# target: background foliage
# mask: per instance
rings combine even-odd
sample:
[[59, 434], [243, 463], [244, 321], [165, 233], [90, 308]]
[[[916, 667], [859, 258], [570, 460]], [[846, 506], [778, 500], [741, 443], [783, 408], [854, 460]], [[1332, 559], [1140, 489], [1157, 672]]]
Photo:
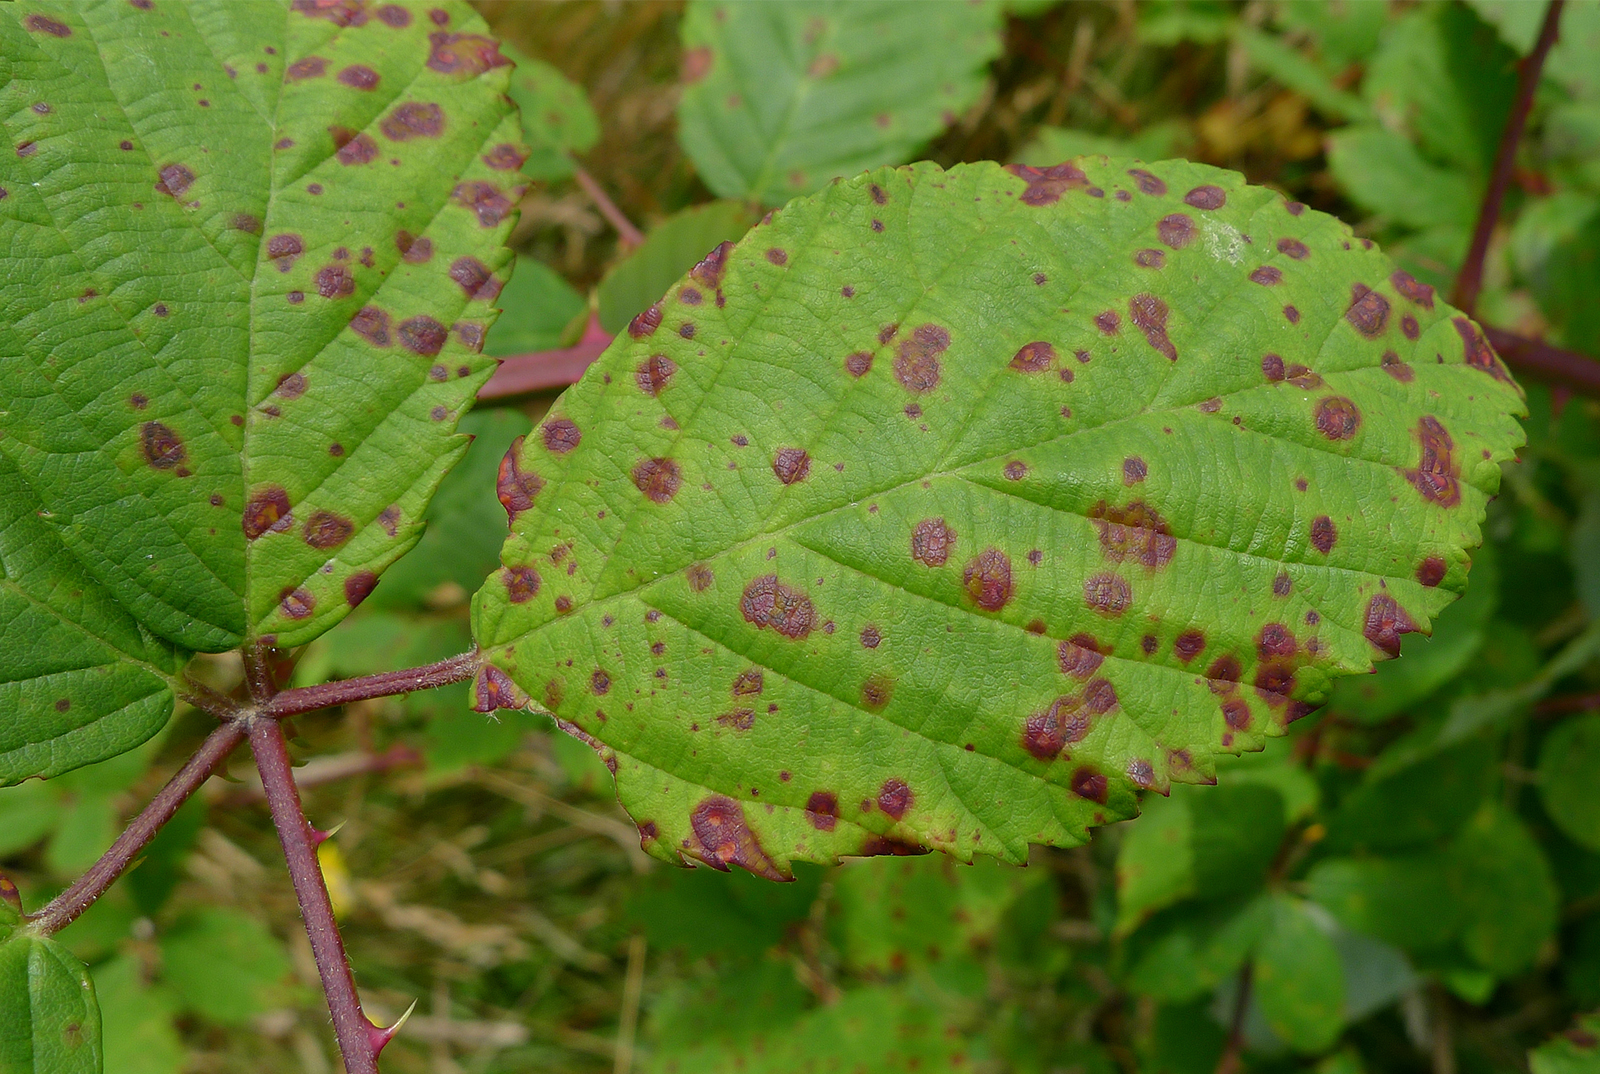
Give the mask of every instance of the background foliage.
[[[421, 996], [419, 1015], [384, 1057], [390, 1071], [819, 1070], [1212, 1071], [1238, 1010], [1250, 1070], [1493, 1070], [1554, 1074], [1594, 1065], [1600, 985], [1600, 715], [1574, 701], [1600, 688], [1600, 408], [1530, 382], [1529, 442], [1491, 509], [1468, 596], [1374, 676], [1342, 682], [1332, 703], [1264, 752], [1222, 767], [1217, 788], [1179, 788], [1078, 851], [1036, 851], [1029, 869], [883, 857], [828, 870], [800, 866], [793, 885], [653, 865], [614, 802], [609, 776], [588, 748], [527, 715], [475, 716], [458, 687], [301, 719], [296, 729], [310, 816], [346, 827], [321, 851], [370, 1009], [383, 1020]], [[715, 5], [482, 5], [496, 31], [546, 66], [520, 68], [513, 85], [536, 156], [514, 243], [521, 256], [487, 350], [506, 355], [574, 342], [592, 309], [615, 332], [717, 241], [738, 236], [764, 209], [845, 169], [909, 159], [1054, 161], [1083, 151], [1182, 156], [1226, 166], [1357, 225], [1421, 280], [1446, 290], [1463, 253], [1539, 4], [1493, 3], [1018, 4], [969, 10], [945, 111], [901, 109], [886, 80], [849, 80], [866, 47], [829, 71], [825, 33], [848, 31], [849, 17], [817, 7], [824, 34], [799, 18], [716, 37]], [[59, 940], [91, 966], [103, 1006], [108, 1072], [332, 1070], [325, 1013], [252, 767], [240, 754], [232, 783], [213, 782], [154, 843], [142, 864]], [[1600, 318], [1587, 298], [1600, 282], [1600, 3], [1573, 3], [1546, 73], [1480, 306], [1482, 320], [1600, 355]], [[429, 531], [356, 614], [300, 655], [297, 683], [423, 663], [467, 647], [466, 595], [496, 564], [504, 517], [491, 480], [502, 453], [549, 405], [549, 396], [473, 412], [460, 425], [478, 438], [432, 502]], [[165, 732], [135, 752], [58, 779], [0, 791], [0, 856], [31, 907], [87, 865], [208, 728], [204, 716], [182, 710]], [[796, 81], [841, 79], [811, 142], [761, 124], [766, 101], [727, 98], [788, 90], [783, 77], [723, 88], [704, 49], [742, 49], [767, 73], [776, 47]], [[635, 220], [650, 225], [647, 245], [627, 257], [575, 184], [569, 149]], [[777, 169], [715, 162], [706, 141], [738, 121], [759, 133]], [[218, 687], [240, 672], [220, 657], [206, 667]]]

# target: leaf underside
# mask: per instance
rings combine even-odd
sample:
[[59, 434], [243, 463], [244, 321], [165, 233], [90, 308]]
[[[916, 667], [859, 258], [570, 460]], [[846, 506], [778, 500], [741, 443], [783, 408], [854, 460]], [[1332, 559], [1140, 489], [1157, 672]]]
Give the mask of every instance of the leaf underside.
[[429, 495], [466, 443], [453, 429], [494, 362], [478, 353], [502, 282], [523, 154], [506, 89], [510, 69], [469, 8], [312, 2], [8, 4], [0, 15], [0, 106], [11, 142], [0, 170], [0, 381], [0, 448], [41, 501], [38, 515], [115, 600], [152, 631], [191, 650], [224, 650], [256, 637], [294, 646], [331, 627], [370, 591], [380, 571], [415, 542]]
[[922, 4], [853, 0], [800, 4], [741, 4], [698, 1], [688, 4], [682, 30], [684, 87], [678, 109], [680, 141], [706, 183], [721, 198], [750, 198], [772, 204], [815, 190], [834, 177], [908, 159], [918, 147], [950, 125], [983, 93], [985, 66], [1000, 53], [1000, 6], [991, 2]]
[[92, 984], [83, 964], [56, 941], [20, 932], [0, 944], [0, 1070], [13, 1074], [98, 1074], [102, 1070], [100, 1016]]
[[1485, 505], [1520, 437], [1521, 395], [1475, 328], [1340, 223], [1213, 167], [1090, 159], [1044, 171], [987, 164], [878, 170], [787, 207], [734, 246], [721, 246], [630, 327], [501, 466], [500, 495], [513, 519], [501, 570], [475, 597], [475, 632], [491, 663], [475, 685], [478, 707], [543, 706], [603, 751], [652, 854], [785, 876], [788, 862], [925, 847], [1021, 860], [1029, 843], [1078, 844], [1091, 826], [1134, 813], [1137, 790], [1210, 779], [1216, 754], [1254, 748], [1324, 698], [1333, 676], [1368, 670], [1462, 590]]

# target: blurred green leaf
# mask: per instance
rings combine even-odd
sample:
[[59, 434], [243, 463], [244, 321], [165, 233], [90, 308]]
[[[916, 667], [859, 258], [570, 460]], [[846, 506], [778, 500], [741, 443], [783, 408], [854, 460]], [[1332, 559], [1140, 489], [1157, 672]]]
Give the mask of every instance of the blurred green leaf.
[[599, 138], [600, 123], [582, 88], [567, 78], [554, 66], [527, 56], [513, 46], [502, 41], [499, 49], [516, 64], [507, 93], [520, 109], [523, 138], [530, 153], [521, 171], [530, 178], [547, 181], [570, 177], [574, 170], [570, 154], [582, 154], [592, 148]]
[[918, 147], [954, 122], [982, 93], [987, 65], [1000, 51], [1000, 6], [994, 3], [914, 4], [860, 0], [796, 0], [775, 5], [692, 0], [682, 21], [683, 88], [678, 109], [680, 141], [708, 187], [721, 198], [748, 198], [775, 205], [818, 189], [830, 179], [909, 159]]
[[1165, 1001], [1185, 1002], [1209, 993], [1238, 970], [1273, 923], [1274, 897], [1264, 892], [1248, 900], [1230, 899], [1208, 904], [1193, 903], [1177, 906], [1156, 916], [1130, 936], [1125, 949], [1127, 986], [1137, 993]]
[[1282, 37], [1262, 31], [1243, 22], [1233, 29], [1233, 39], [1247, 57], [1253, 67], [1285, 87], [1301, 94], [1325, 115], [1333, 119], [1360, 122], [1368, 120], [1372, 109], [1361, 97], [1337, 86], [1332, 76], [1317, 59], [1286, 43]]
[[739, 240], [757, 221], [759, 213], [742, 201], [715, 201], [678, 212], [650, 230], [643, 244], [606, 273], [597, 288], [596, 296], [600, 325], [609, 333], [620, 333], [632, 318], [659, 300], [673, 284], [721, 242]]
[[1272, 899], [1271, 924], [1263, 936], [1254, 959], [1253, 995], [1271, 1031], [1297, 1051], [1314, 1052], [1326, 1048], [1336, 1039], [1344, 1023], [1345, 985], [1339, 953], [1325, 930], [1317, 924], [1306, 903], [1281, 894]]
[[161, 938], [162, 977], [186, 1008], [222, 1026], [242, 1026], [261, 1012], [283, 1004], [292, 994], [288, 983], [291, 967], [282, 943], [257, 919], [233, 909], [207, 906], [187, 917]]
[[1569, 837], [1592, 850], [1600, 851], [1600, 795], [1597, 791], [1596, 774], [1600, 772], [1600, 713], [1567, 718], [1547, 736], [1541, 750], [1538, 772], [1539, 789], [1546, 812]]
[[194, 845], [200, 832], [205, 826], [208, 814], [206, 802], [202, 796], [196, 794], [183, 804], [145, 849], [136, 864], [125, 876], [124, 880], [137, 907], [145, 916], [152, 916], [159, 911], [180, 879], [183, 861]]
[[571, 337], [581, 332], [588, 310], [584, 297], [556, 271], [535, 257], [523, 255], [518, 258], [515, 270], [496, 301], [503, 311], [488, 332], [483, 353], [500, 358], [560, 348], [573, 342]]
[[1478, 964], [1500, 976], [1508, 976], [1531, 965], [1543, 944], [1554, 934], [1560, 897], [1543, 851], [1521, 821], [1501, 807], [1486, 805], [1463, 831], [1451, 850], [1462, 878], [1461, 902], [1467, 917], [1463, 939], [1464, 948]]
[[1579, 1017], [1573, 1027], [1530, 1052], [1528, 1060], [1532, 1074], [1600, 1074], [1600, 1013]]
[[1459, 932], [1464, 919], [1453, 859], [1443, 851], [1392, 857], [1330, 858], [1317, 863], [1306, 879], [1307, 894], [1347, 928], [1411, 950], [1428, 950], [1446, 945]]
[[1329, 820], [1328, 846], [1332, 850], [1352, 848], [1387, 850], [1432, 844], [1453, 834], [1478, 811], [1478, 806], [1489, 790], [1497, 759], [1494, 745], [1483, 737], [1430, 756], [1397, 771], [1366, 780], [1342, 801]]
[[1471, 224], [1477, 213], [1476, 183], [1457, 168], [1437, 166], [1424, 159], [1410, 140], [1395, 131], [1376, 125], [1359, 125], [1336, 131], [1328, 136], [1329, 171], [1358, 205], [1394, 222], [1418, 228], [1444, 224]]
[[102, 1013], [106, 1073], [117, 1074], [180, 1074], [188, 1064], [188, 1052], [174, 1024], [178, 1003], [170, 990], [159, 984], [146, 981], [139, 960], [132, 955], [123, 955], [95, 967], [93, 975]]
[[1365, 64], [1371, 57], [1377, 45], [1388, 17], [1388, 5], [1379, 3], [1349, 2], [1345, 0], [1284, 0], [1278, 5], [1277, 16], [1283, 28], [1307, 34], [1316, 44], [1319, 55], [1328, 66], [1337, 70], [1353, 64]]
[[[79, 961], [56, 941], [20, 929], [0, 941], [0, 1070], [8, 1074], [102, 1074], [100, 1011], [88, 972]], [[14, 915], [0, 926], [0, 933], [9, 932], [16, 920]]]
[[783, 941], [791, 925], [807, 919], [821, 880], [820, 870], [799, 869], [796, 882], [776, 887], [746, 873], [724, 875], [707, 868], [661, 870], [629, 893], [629, 918], [641, 926], [653, 949], [683, 949], [692, 956], [711, 955], [748, 959]]
[[878, 975], [903, 972], [907, 969], [971, 952], [990, 943], [1005, 911], [1021, 891], [1029, 878], [1015, 868], [988, 861], [961, 866], [942, 855], [919, 857], [888, 857], [852, 863], [833, 874], [834, 892], [838, 907], [838, 944], [844, 963], [853, 970]]
[[1021, 163], [1041, 167], [1046, 167], [1082, 156], [1097, 155], [1133, 158], [1152, 161], [1170, 158], [1191, 138], [1183, 122], [1173, 120], [1152, 124], [1127, 137], [1096, 134], [1081, 130], [1049, 126], [1038, 127], [1033, 139], [1016, 157]]

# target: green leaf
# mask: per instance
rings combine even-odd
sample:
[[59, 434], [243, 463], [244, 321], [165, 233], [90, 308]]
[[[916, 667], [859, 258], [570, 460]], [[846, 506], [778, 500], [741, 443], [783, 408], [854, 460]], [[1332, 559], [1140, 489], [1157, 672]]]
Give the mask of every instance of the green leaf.
[[682, 26], [684, 86], [678, 109], [680, 142], [709, 188], [719, 196], [777, 204], [817, 189], [835, 177], [905, 160], [980, 97], [985, 81], [984, 68], [1000, 51], [1000, 6], [994, 3], [908, 4], [870, 0], [807, 0], [777, 4], [747, 4], [692, 0]]
[[101, 1016], [93, 985], [84, 966], [56, 941], [21, 930], [0, 943], [0, 1070], [8, 1074], [101, 1074]]
[[[121, 753], [145, 741], [165, 724], [174, 709], [173, 679], [182, 654], [138, 625], [107, 589], [91, 578], [62, 542], [56, 529], [41, 517], [42, 506], [7, 455], [0, 453], [0, 685], [6, 719], [0, 726], [0, 785], [14, 784], [33, 776], [44, 778]], [[24, 832], [6, 826], [0, 844], [19, 838], [31, 842]]]
[[815, 869], [801, 874], [799, 883], [777, 890], [748, 876], [717, 877], [704, 870], [661, 872], [634, 890], [629, 901], [629, 917], [641, 926], [652, 947], [663, 950], [682, 949], [692, 956], [715, 955], [741, 960], [757, 955], [782, 942], [788, 932], [809, 915], [821, 877]]
[[757, 1043], [725, 1043], [661, 1056], [648, 1069], [659, 1074], [734, 1074], [818, 1074], [846, 1070], [862, 1070], [885, 1074], [909, 1074], [920, 1071], [960, 1070], [964, 1064], [956, 1055], [967, 1051], [967, 1042], [949, 1029], [939, 1011], [899, 991], [885, 988], [864, 988], [846, 992], [838, 1002], [811, 1012], [781, 1031], [764, 1034]]
[[1345, 927], [1412, 950], [1430, 950], [1444, 946], [1459, 932], [1464, 919], [1453, 859], [1441, 853], [1394, 857], [1333, 858], [1317, 863], [1307, 878], [1307, 892], [1311, 899], [1329, 911]]
[[1363, 848], [1377, 850], [1398, 849], [1434, 843], [1455, 833], [1470, 819], [1489, 790], [1498, 759], [1494, 745], [1482, 737], [1444, 751], [1433, 753], [1398, 771], [1367, 779], [1346, 797], [1329, 821], [1329, 846], [1337, 850]]
[[651, 230], [640, 247], [605, 274], [596, 291], [600, 325], [611, 334], [621, 332], [631, 319], [659, 300], [678, 279], [718, 244], [740, 238], [758, 220], [758, 213], [742, 201], [717, 201], [679, 211]]
[[1234, 29], [1233, 38], [1254, 67], [1284, 86], [1301, 94], [1330, 119], [1358, 121], [1370, 117], [1371, 109], [1359, 96], [1339, 88], [1320, 62], [1288, 44], [1279, 36], [1267, 33], [1240, 22]]
[[1163, 913], [1129, 938], [1127, 985], [1135, 992], [1168, 1002], [1185, 1002], [1207, 994], [1239, 970], [1273, 922], [1274, 897], [1264, 892], [1247, 901], [1225, 900], [1210, 904], [1188, 904]]
[[529, 153], [521, 171], [530, 178], [547, 181], [570, 177], [574, 170], [570, 154], [588, 152], [600, 138], [600, 123], [582, 88], [568, 79], [552, 65], [526, 56], [513, 46], [502, 43], [500, 50], [516, 64], [508, 92], [520, 109], [523, 138]]
[[1255, 748], [1323, 698], [1331, 681], [1397, 651], [1400, 631], [1425, 628], [1462, 587], [1482, 511], [1516, 442], [1521, 398], [1474, 328], [1334, 221], [1205, 165], [1086, 161], [1053, 171], [921, 165], [863, 175], [788, 208], [733, 247], [720, 247], [629, 328], [500, 468], [499, 494], [514, 519], [499, 571], [474, 598], [474, 632], [490, 665], [474, 687], [480, 708], [541, 706], [593, 741], [616, 770], [619, 794], [655, 855], [784, 876], [791, 859], [821, 860], [919, 845], [1022, 861], [1030, 843], [1076, 845], [1093, 825], [1133, 814], [1137, 790], [1209, 779], [1217, 755]]
[[256, 919], [230, 909], [213, 907], [203, 908], [161, 939], [163, 978], [186, 1008], [222, 1025], [243, 1025], [262, 1011], [282, 1004], [290, 992], [286, 984], [291, 968], [282, 944]]
[[0, 12], [0, 104], [19, 149], [0, 164], [0, 280], [9, 304], [0, 331], [0, 448], [40, 498], [43, 518], [83, 565], [143, 625], [187, 649], [226, 650], [253, 636], [297, 646], [334, 624], [369, 591], [377, 574], [415, 541], [431, 490], [466, 446], [453, 427], [494, 363], [477, 353], [508, 256], [501, 244], [514, 220], [522, 152], [506, 91], [510, 69], [470, 8], [452, 3], [355, 19], [347, 7], [213, 1], [170, 5], [7, 4]]
[[146, 981], [138, 957], [123, 955], [96, 966], [94, 976], [102, 1013], [106, 1070], [121, 1074], [181, 1074], [189, 1057], [174, 1023], [178, 1003], [168, 988]]
[[1530, 1052], [1528, 1058], [1532, 1074], [1600, 1074], [1600, 1015], [1590, 1014], [1579, 1018], [1573, 1027]]
[[1377, 125], [1361, 125], [1337, 130], [1328, 136], [1329, 169], [1353, 201], [1372, 212], [1400, 224], [1420, 228], [1444, 224], [1470, 223], [1475, 217], [1477, 199], [1474, 181], [1458, 170], [1437, 166], [1424, 159], [1410, 140], [1396, 132]]
[[962, 866], [940, 856], [890, 859], [855, 863], [840, 871], [832, 880], [840, 914], [838, 945], [844, 964], [860, 973], [882, 975], [965, 955], [990, 944], [1007, 908], [1021, 892], [1027, 878], [1016, 870], [989, 861]]
[[1143, 822], [1129, 828], [1117, 855], [1118, 933], [1127, 933], [1153, 911], [1188, 897], [1212, 898], [1248, 892], [1261, 882], [1285, 831], [1284, 802], [1276, 789], [1258, 784], [1245, 783], [1214, 788], [1174, 788], [1169, 800], [1148, 802]]
[[1033, 141], [1015, 158], [1026, 164], [1043, 167], [1081, 156], [1099, 155], [1157, 160], [1172, 156], [1189, 138], [1186, 128], [1180, 121], [1155, 123], [1126, 138], [1091, 133], [1083, 130], [1046, 126], [1038, 128]]
[[586, 317], [588, 306], [583, 296], [556, 271], [536, 258], [524, 255], [518, 259], [514, 274], [498, 298], [502, 313], [490, 329], [484, 347], [485, 353], [498, 358], [558, 348], [566, 342], [575, 322]]
[[1312, 1052], [1323, 1050], [1336, 1039], [1344, 1023], [1345, 991], [1343, 972], [1337, 948], [1303, 901], [1280, 895], [1273, 902], [1272, 922], [1257, 950], [1254, 963], [1254, 997], [1269, 1027], [1281, 1039], [1297, 1051]]
[[1538, 774], [1540, 793], [1546, 811], [1568, 837], [1592, 850], [1600, 851], [1600, 797], [1595, 794], [1594, 774], [1600, 767], [1600, 715], [1591, 714], [1565, 720], [1547, 737], [1541, 750]]
[[1463, 881], [1461, 900], [1467, 917], [1462, 945], [1479, 965], [1503, 977], [1528, 967], [1556, 928], [1559, 896], [1548, 860], [1528, 830], [1512, 813], [1490, 804], [1464, 829], [1453, 850]]

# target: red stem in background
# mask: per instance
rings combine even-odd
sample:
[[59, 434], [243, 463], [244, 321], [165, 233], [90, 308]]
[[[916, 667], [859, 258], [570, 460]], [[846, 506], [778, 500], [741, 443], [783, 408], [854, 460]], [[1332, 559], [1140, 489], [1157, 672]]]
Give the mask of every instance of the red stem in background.
[[436, 663], [392, 672], [382, 673], [282, 691], [261, 706], [258, 713], [271, 721], [357, 701], [412, 692], [465, 681], [475, 675], [480, 663], [479, 654], [475, 650]]
[[1505, 361], [1520, 373], [1568, 388], [1577, 393], [1600, 399], [1600, 363], [1584, 355], [1497, 328], [1487, 326], [1484, 331], [1490, 343]]
[[377, 1053], [368, 1019], [364, 1015], [316, 852], [317, 840], [303, 812], [282, 730], [276, 720], [256, 718], [250, 722], [250, 742], [276, 828], [285, 853], [289, 872], [327, 999], [337, 1039], [348, 1074], [377, 1074]]
[[574, 160], [574, 178], [594, 203], [599, 211], [617, 232], [623, 247], [631, 249], [643, 244], [644, 236], [620, 210], [591, 175]]
[[500, 367], [479, 392], [477, 397], [480, 401], [563, 387], [577, 382], [587, 368], [611, 343], [613, 336], [605, 331], [596, 315], [592, 314], [581, 339], [571, 347], [502, 358]]
[[1472, 317], [1481, 287], [1484, 265], [1489, 243], [1511, 180], [1516, 151], [1526, 125], [1545, 60], [1558, 37], [1559, 22], [1564, 0], [1550, 0], [1539, 36], [1531, 53], [1519, 62], [1516, 96], [1501, 139], [1470, 247], [1452, 293], [1451, 303]]
[[94, 865], [71, 886], [30, 918], [31, 929], [39, 934], [50, 935], [66, 927], [89, 907], [138, 857], [154, 837], [184, 803], [224, 761], [245, 736], [244, 726], [237, 722], [228, 722], [217, 728]]
[[1230, 1027], [1224, 1050], [1215, 1069], [1215, 1074], [1235, 1074], [1240, 1065], [1245, 1023], [1253, 981], [1253, 963], [1247, 961], [1239, 973], [1234, 1006], [1230, 1021]]

